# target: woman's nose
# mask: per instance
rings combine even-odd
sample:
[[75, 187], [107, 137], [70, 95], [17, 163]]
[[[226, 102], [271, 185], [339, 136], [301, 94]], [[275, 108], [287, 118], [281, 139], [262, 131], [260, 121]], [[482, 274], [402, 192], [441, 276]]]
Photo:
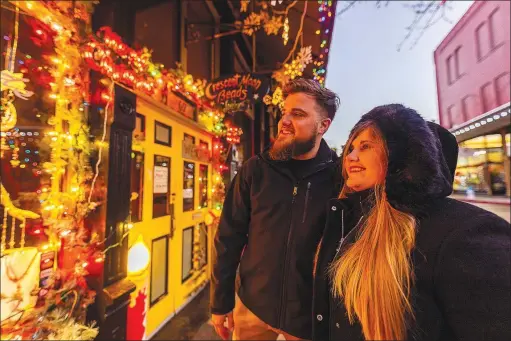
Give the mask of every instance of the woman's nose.
[[347, 156], [350, 161], [358, 161], [358, 153], [355, 149], [349, 153], [348, 156]]

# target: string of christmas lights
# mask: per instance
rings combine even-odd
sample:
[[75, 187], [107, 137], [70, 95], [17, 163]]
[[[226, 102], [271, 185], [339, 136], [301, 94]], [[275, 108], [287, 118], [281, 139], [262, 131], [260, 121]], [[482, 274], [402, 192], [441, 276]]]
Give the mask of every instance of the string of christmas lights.
[[320, 45], [321, 51], [319, 57], [314, 62], [313, 74], [315, 79], [323, 86], [325, 82], [326, 70], [332, 34], [331, 30], [333, 26], [334, 15], [335, 11], [335, 2], [331, 0], [318, 0], [319, 8], [319, 17], [318, 21], [321, 27], [315, 33], [320, 36], [321, 41]]

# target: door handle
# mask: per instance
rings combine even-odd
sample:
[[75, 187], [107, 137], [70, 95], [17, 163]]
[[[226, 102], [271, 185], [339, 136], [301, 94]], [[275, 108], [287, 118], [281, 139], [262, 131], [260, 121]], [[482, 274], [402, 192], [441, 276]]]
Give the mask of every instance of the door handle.
[[169, 236], [171, 240], [174, 236], [175, 232], [175, 199], [176, 193], [172, 193], [171, 195], [171, 199], [169, 207], [170, 215], [170, 229]]

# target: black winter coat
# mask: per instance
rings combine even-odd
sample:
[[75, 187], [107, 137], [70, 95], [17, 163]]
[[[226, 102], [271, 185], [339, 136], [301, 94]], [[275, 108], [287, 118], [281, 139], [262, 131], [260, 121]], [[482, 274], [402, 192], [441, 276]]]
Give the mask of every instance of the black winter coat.
[[322, 230], [325, 224], [328, 200], [338, 192], [339, 188], [333, 184], [339, 179], [337, 157], [333, 151], [322, 141], [315, 163], [302, 179], [295, 179], [289, 169], [274, 161], [270, 160], [267, 153], [251, 158], [242, 166], [227, 193], [219, 227], [215, 239], [215, 250], [212, 281], [211, 306], [212, 313], [223, 314], [230, 312], [234, 306], [236, 271], [239, 263], [239, 289], [238, 294], [241, 300], [255, 315], [271, 326], [295, 336], [311, 340], [312, 288], [312, 273], [314, 254], [321, 237]]
[[[406, 340], [511, 340], [510, 224], [490, 212], [446, 197], [453, 191], [451, 186], [457, 158], [457, 146], [455, 138], [444, 129], [432, 124], [427, 125], [414, 113], [406, 112], [404, 108], [394, 111], [384, 108], [367, 114], [360, 121], [370, 120], [376, 123], [385, 137], [389, 150], [389, 166], [387, 178], [387, 195], [392, 205], [413, 214], [418, 221], [415, 250], [411, 254], [415, 277], [411, 299], [416, 321], [410, 323]], [[342, 299], [332, 296], [330, 279], [326, 272], [331, 262], [341, 256], [355, 239], [360, 226], [359, 222], [366, 215], [373, 203], [374, 198], [369, 190], [341, 200], [334, 199], [330, 201], [330, 211], [322, 240], [316, 258], [313, 303], [313, 340], [341, 340], [352, 341], [364, 339], [359, 322], [350, 325]]]

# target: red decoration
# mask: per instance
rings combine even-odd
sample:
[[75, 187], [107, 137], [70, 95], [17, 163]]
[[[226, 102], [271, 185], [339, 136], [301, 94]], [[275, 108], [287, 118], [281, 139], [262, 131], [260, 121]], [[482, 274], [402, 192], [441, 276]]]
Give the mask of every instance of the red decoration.
[[146, 291], [147, 286], [144, 286], [139, 292], [135, 300], [135, 306], [129, 307], [128, 311], [127, 322], [127, 340], [144, 340], [145, 330], [146, 311], [147, 297]]
[[27, 21], [31, 28], [33, 32], [30, 38], [35, 45], [39, 47], [44, 47], [45, 49], [52, 50], [54, 49], [54, 39], [56, 35], [56, 32], [50, 29], [50, 27], [44, 23], [38, 20], [29, 18]]

